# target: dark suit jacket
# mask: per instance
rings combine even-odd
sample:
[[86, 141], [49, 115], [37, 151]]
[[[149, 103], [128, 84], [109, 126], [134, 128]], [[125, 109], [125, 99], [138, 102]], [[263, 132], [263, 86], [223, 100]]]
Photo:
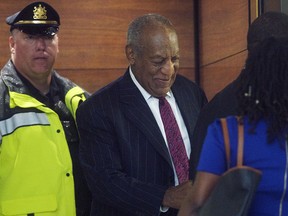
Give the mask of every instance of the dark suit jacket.
[[215, 119], [220, 118], [226, 117], [232, 115], [238, 115], [238, 107], [236, 91], [239, 84], [239, 78], [238, 78], [232, 82], [219, 92], [204, 106], [199, 115], [195, 127], [192, 139], [191, 141], [193, 144], [191, 152], [190, 169], [190, 179], [194, 180], [196, 176], [198, 162], [201, 154], [201, 150], [205, 139], [208, 127]]
[[[93, 195], [93, 199], [91, 215], [95, 216], [102, 215], [100, 216], [158, 215], [165, 191], [169, 187], [174, 185], [174, 176], [171, 162], [166, 145], [156, 121], [141, 93], [136, 87], [127, 71], [125, 75], [92, 95], [91, 97], [81, 104], [77, 112], [77, 121], [81, 139], [80, 148], [80, 157], [88, 183]], [[198, 114], [201, 108], [206, 102], [206, 98], [203, 92], [196, 84], [177, 74], [177, 78], [173, 86], [172, 90], [186, 125], [190, 138], [191, 138]], [[164, 215], [176, 215], [176, 211], [172, 209]]]

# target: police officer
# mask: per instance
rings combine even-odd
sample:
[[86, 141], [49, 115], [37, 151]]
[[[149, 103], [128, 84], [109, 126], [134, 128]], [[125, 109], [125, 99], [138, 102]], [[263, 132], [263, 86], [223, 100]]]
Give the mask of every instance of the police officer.
[[1, 70], [0, 87], [0, 216], [4, 215], [71, 216], [86, 216], [90, 215], [91, 196], [79, 165], [78, 158], [78, 143], [79, 139], [74, 119], [76, 111], [80, 103], [86, 99], [88, 93], [69, 80], [59, 75], [53, 68], [58, 52], [58, 35], [60, 18], [56, 10], [44, 2], [34, 2], [15, 14], [7, 17], [6, 21], [10, 28], [9, 44], [11, 53], [11, 58]]

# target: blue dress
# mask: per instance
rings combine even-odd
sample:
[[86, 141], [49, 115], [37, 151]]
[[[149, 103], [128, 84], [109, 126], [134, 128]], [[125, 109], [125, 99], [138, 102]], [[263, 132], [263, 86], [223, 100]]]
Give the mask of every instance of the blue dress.
[[[247, 119], [244, 119], [244, 165], [253, 167], [262, 171], [262, 178], [256, 193], [249, 212], [249, 216], [288, 216], [288, 194], [287, 190], [288, 184], [287, 180], [288, 176], [288, 150], [285, 143], [285, 140], [276, 140], [271, 143], [267, 143], [266, 136], [267, 125], [263, 120], [258, 123], [254, 133], [247, 132], [251, 126], [250, 126]], [[223, 139], [223, 135], [220, 121], [216, 120], [209, 126], [202, 150], [197, 170], [211, 173], [219, 175], [223, 174], [226, 170], [226, 159]], [[231, 162], [234, 167], [236, 165], [237, 143], [238, 139], [237, 130], [237, 119], [234, 117], [228, 117], [228, 128], [231, 146]]]

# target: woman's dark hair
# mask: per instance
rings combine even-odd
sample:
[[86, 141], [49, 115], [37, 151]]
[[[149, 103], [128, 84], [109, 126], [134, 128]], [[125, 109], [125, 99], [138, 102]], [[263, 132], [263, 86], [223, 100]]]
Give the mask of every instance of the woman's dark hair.
[[242, 71], [239, 78], [240, 80], [238, 88], [238, 99], [239, 111], [242, 116], [248, 116], [250, 123], [252, 123], [252, 132], [260, 118], [264, 118], [268, 124], [267, 135], [268, 142], [270, 142], [277, 137], [283, 138], [283, 133], [287, 131], [288, 109], [288, 38], [277, 38], [271, 37], [258, 44], [254, 49], [249, 52], [245, 67]]
[[250, 51], [260, 42], [267, 38], [272, 37], [287, 37], [288, 35], [288, 15], [284, 13], [274, 11], [270, 11], [263, 14], [256, 18], [250, 26], [248, 31], [247, 38], [247, 45], [248, 51]]

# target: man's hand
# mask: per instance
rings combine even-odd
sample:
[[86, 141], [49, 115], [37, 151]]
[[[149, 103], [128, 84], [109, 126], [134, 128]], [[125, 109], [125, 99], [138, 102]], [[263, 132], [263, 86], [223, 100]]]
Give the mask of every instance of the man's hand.
[[169, 207], [177, 209], [179, 209], [183, 200], [184, 200], [188, 192], [192, 186], [192, 181], [187, 181], [175, 187], [168, 188], [165, 193], [164, 196], [162, 204], [165, 207]]

